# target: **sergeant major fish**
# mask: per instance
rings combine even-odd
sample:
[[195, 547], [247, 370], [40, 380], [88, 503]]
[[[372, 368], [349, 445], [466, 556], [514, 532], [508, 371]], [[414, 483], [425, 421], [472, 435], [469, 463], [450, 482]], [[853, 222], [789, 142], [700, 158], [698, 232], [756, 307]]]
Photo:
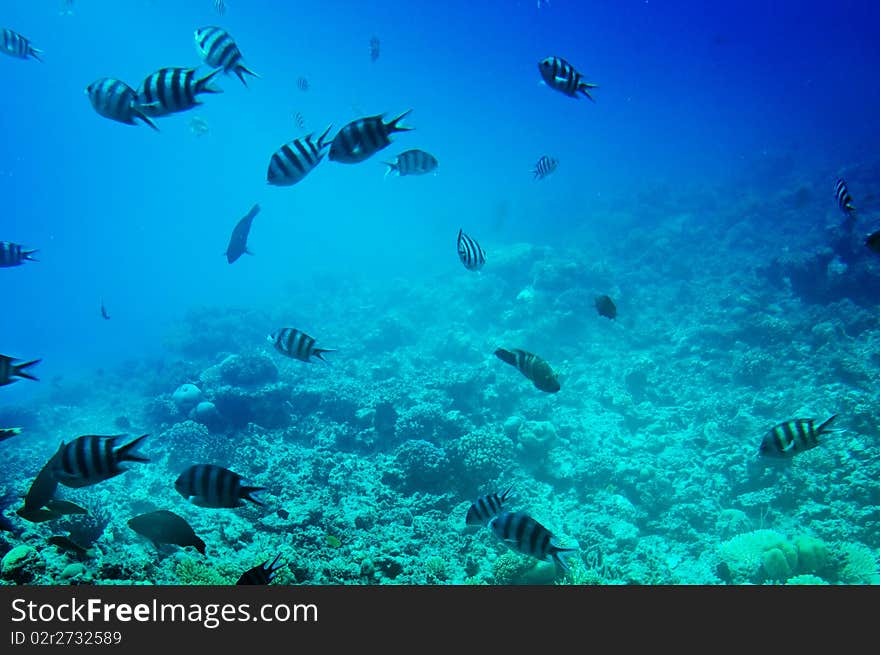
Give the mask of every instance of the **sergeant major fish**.
[[477, 241], [466, 234], [460, 229], [457, 239], [457, 252], [460, 260], [467, 270], [480, 270], [484, 265], [486, 260], [485, 253]]
[[398, 155], [395, 162], [384, 162], [389, 168], [386, 172], [386, 176], [394, 172], [400, 176], [415, 175], [421, 175], [429, 173], [435, 170], [438, 165], [437, 159], [429, 153], [418, 149], [410, 149]]
[[328, 158], [334, 161], [351, 164], [364, 161], [380, 150], [391, 144], [390, 135], [396, 132], [413, 130], [413, 128], [399, 126], [398, 123], [412, 111], [408, 110], [388, 123], [383, 122], [384, 114], [377, 115], [358, 119], [347, 124], [340, 130], [331, 142]]
[[550, 87], [570, 97], [578, 98], [577, 92], [583, 93], [589, 100], [596, 102], [590, 93], [590, 90], [598, 87], [583, 80], [583, 76], [569, 63], [560, 57], [551, 56], [541, 60], [538, 64], [539, 71], [545, 83]]
[[129, 125], [136, 125], [135, 119], [141, 120], [155, 130], [160, 131], [156, 125], [141, 109], [138, 105], [138, 97], [136, 92], [122, 81], [111, 78], [100, 78], [89, 85], [85, 90], [93, 107], [98, 114], [106, 118]]
[[3, 28], [0, 34], [0, 51], [10, 56], [22, 59], [32, 58], [38, 61], [42, 62], [39, 56], [43, 51], [34, 47], [27, 38], [8, 28]]
[[281, 556], [280, 552], [271, 563], [267, 560], [261, 564], [254, 567], [244, 572], [237, 581], [235, 585], [268, 585], [273, 579], [276, 572], [284, 565], [278, 563]]
[[331, 349], [316, 348], [314, 338], [295, 328], [286, 327], [272, 333], [267, 337], [268, 341], [272, 342], [276, 350], [289, 357], [308, 362], [312, 356], [325, 361], [323, 353], [336, 351]]
[[469, 508], [466, 515], [466, 525], [488, 525], [489, 521], [502, 511], [504, 505], [510, 494], [512, 487], [510, 487], [500, 494], [496, 492], [480, 496]]
[[533, 179], [538, 181], [543, 179], [554, 172], [558, 166], [558, 160], [549, 156], [545, 155], [540, 157], [533, 170]]
[[245, 74], [260, 78], [256, 73], [244, 66], [241, 53], [233, 37], [227, 31], [215, 26], [208, 26], [197, 29], [194, 34], [196, 46], [200, 55], [209, 66], [216, 68], [222, 68], [226, 74], [235, 73], [243, 84], [247, 86]]
[[38, 261], [32, 255], [38, 251], [35, 249], [25, 249], [22, 245], [6, 241], [0, 241], [0, 267], [10, 267], [22, 265], [26, 261]]
[[128, 470], [120, 465], [124, 462], [149, 462], [149, 459], [138, 454], [133, 450], [149, 435], [145, 434], [118, 448], [115, 443], [122, 435], [103, 436], [99, 435], [81, 435], [69, 443], [62, 442], [55, 460], [54, 475], [60, 483], [68, 487], [77, 488], [93, 485], [121, 474]]
[[228, 263], [233, 263], [243, 254], [252, 254], [247, 248], [247, 240], [251, 226], [253, 220], [260, 210], [259, 204], [255, 204], [248, 213], [236, 225], [230, 237], [230, 240], [225, 253]]
[[526, 377], [533, 382], [534, 386], [540, 390], [551, 393], [558, 392], [561, 388], [557, 375], [546, 361], [534, 354], [524, 350], [518, 349], [508, 350], [500, 348], [495, 351], [495, 355], [504, 362], [514, 366]]
[[272, 185], [279, 186], [290, 186], [299, 182], [321, 162], [325, 154], [324, 150], [329, 144], [325, 140], [332, 126], [328, 126], [327, 130], [314, 142], [312, 133], [303, 138], [296, 139], [280, 147], [271, 157], [267, 173], [267, 182]]
[[31, 380], [38, 381], [38, 378], [24, 370], [39, 363], [40, 359], [34, 360], [20, 364], [13, 364], [15, 358], [0, 354], [0, 387], [17, 382], [17, 378], [23, 378]]
[[524, 512], [505, 512], [499, 514], [492, 519], [488, 526], [495, 536], [501, 540], [510, 548], [520, 553], [534, 557], [542, 561], [552, 561], [567, 572], [569, 568], [563, 556], [576, 552], [577, 548], [563, 548], [556, 544], [553, 534], [546, 528]]
[[838, 179], [835, 184], [834, 188], [835, 198], [838, 206], [843, 213], [848, 216], [856, 209], [846, 183], [843, 179]]
[[209, 508], [234, 508], [242, 505], [242, 500], [248, 500], [262, 507], [262, 503], [251, 495], [266, 488], [257, 486], [245, 486], [241, 484], [242, 477], [238, 474], [223, 467], [211, 464], [197, 464], [189, 467], [180, 474], [175, 482], [175, 489], [184, 497], [198, 506]]
[[789, 459], [800, 453], [818, 446], [822, 441], [818, 438], [824, 434], [837, 432], [838, 429], [828, 428], [832, 421], [836, 418], [836, 414], [831, 416], [817, 426], [814, 426], [815, 419], [797, 418], [777, 424], [765, 434], [759, 448], [759, 454], [768, 457]]
[[150, 74], [143, 82], [139, 89], [137, 101], [141, 110], [145, 114], [154, 118], [191, 109], [202, 104], [197, 95], [204, 93], [222, 93], [221, 89], [211, 85], [211, 80], [222, 70], [218, 68], [201, 78], [196, 78], [196, 69], [167, 67]]

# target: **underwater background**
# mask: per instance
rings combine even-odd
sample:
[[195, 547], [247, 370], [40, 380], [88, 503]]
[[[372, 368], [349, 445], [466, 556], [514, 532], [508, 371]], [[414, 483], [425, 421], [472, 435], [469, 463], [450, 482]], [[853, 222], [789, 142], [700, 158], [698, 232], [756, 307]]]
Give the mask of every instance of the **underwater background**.
[[[880, 226], [878, 4], [870, 2], [525, 1], [296, 2], [186, 0], [1, 0], [0, 25], [28, 38], [42, 61], [2, 55], [0, 239], [37, 250], [33, 260], [0, 269], [3, 304], [0, 350], [37, 376], [0, 387], [0, 428], [22, 428], [0, 442], [1, 584], [234, 584], [246, 570], [279, 557], [272, 584], [875, 584], [880, 581], [880, 430], [876, 419], [880, 358], [880, 255], [862, 242]], [[98, 114], [83, 89], [101, 77], [119, 78], [134, 88], [161, 66], [211, 69], [195, 48], [194, 30], [211, 24], [229, 31], [254, 77], [220, 73], [200, 106], [130, 126]], [[88, 510], [34, 522], [15, 512], [61, 444], [82, 435], [121, 435], [119, 445], [148, 433], [137, 451], [148, 460], [97, 484], [59, 487], [54, 496]], [[267, 185], [269, 158], [285, 142], [382, 113], [387, 122], [409, 110], [391, 144], [357, 165], [325, 159], [294, 186]], [[567, 550], [567, 567], [464, 520], [472, 502], [513, 487], [504, 508], [529, 513]], [[175, 490], [175, 480], [189, 465], [225, 466], [264, 491], [239, 507], [201, 507]], [[836, 432], [820, 435], [818, 445], [771, 459], [757, 454], [767, 432], [786, 421], [834, 416]], [[133, 516], [166, 509], [184, 518], [207, 547], [155, 545], [128, 525]], [[537, 353], [558, 375], [560, 391], [548, 394], [494, 354], [499, 347]], [[595, 89], [577, 99], [543, 84], [537, 62], [554, 55], [571, 63]], [[326, 361], [285, 356], [266, 337], [286, 326], [315, 337]], [[440, 161], [429, 175], [386, 175], [387, 162], [415, 147]], [[230, 264], [223, 255], [235, 225], [257, 203], [246, 256]], [[459, 229], [480, 243], [486, 265], [469, 270], [455, 249]], [[541, 180], [532, 172], [545, 154], [559, 165]], [[838, 179], [845, 180], [855, 214], [834, 197]], [[616, 317], [597, 312], [597, 296], [613, 298]]]

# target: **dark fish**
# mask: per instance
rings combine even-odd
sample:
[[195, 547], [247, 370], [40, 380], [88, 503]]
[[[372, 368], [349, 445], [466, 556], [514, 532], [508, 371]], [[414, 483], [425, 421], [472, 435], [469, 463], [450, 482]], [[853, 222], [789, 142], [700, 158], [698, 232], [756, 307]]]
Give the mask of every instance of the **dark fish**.
[[4, 428], [0, 430], [0, 441], [6, 440], [21, 433], [23, 428]]
[[556, 374], [547, 362], [535, 354], [519, 349], [507, 350], [500, 348], [495, 351], [495, 355], [504, 362], [514, 366], [526, 377], [531, 380], [536, 388], [545, 392], [554, 393], [559, 391], [561, 387]]
[[486, 494], [478, 498], [469, 508], [466, 515], [466, 525], [488, 525], [489, 521], [499, 513], [503, 508], [503, 504], [507, 499], [513, 487], [509, 487], [507, 490], [500, 494], [496, 493]]
[[217, 12], [221, 16], [225, 14], [226, 7], [224, 0], [214, 0], [214, 7]]
[[552, 56], [539, 61], [538, 66], [541, 76], [547, 85], [571, 97], [578, 98], [577, 93], [581, 92], [592, 101], [595, 102], [589, 91], [598, 86], [584, 81], [582, 74], [566, 61], [559, 57]]
[[36, 381], [39, 379], [24, 370], [39, 363], [42, 360], [34, 360], [20, 364], [13, 364], [14, 358], [4, 355], [0, 355], [0, 386], [4, 386], [19, 381], [14, 378], [23, 378]]
[[853, 203], [853, 199], [849, 192], [846, 182], [842, 179], [838, 179], [835, 184], [834, 188], [835, 198], [838, 206], [843, 213], [848, 216], [856, 209]]
[[248, 213], [238, 222], [233, 231], [225, 254], [227, 258], [228, 263], [233, 263], [243, 254], [253, 254], [247, 248], [247, 240], [251, 226], [253, 220], [260, 210], [259, 204], [255, 204]]
[[9, 267], [21, 265], [25, 261], [38, 261], [32, 256], [37, 250], [35, 249], [25, 250], [22, 245], [6, 241], [0, 241], [0, 267]]
[[104, 303], [103, 299], [101, 299], [101, 313], [102, 317], [106, 320], [108, 320], [111, 318], [106, 309]]
[[159, 117], [191, 109], [202, 104], [197, 95], [204, 93], [222, 93], [221, 89], [210, 85], [212, 80], [220, 71], [219, 67], [203, 77], [196, 79], [196, 68], [165, 67], [151, 74], [144, 80], [138, 92], [137, 104], [146, 116]]
[[209, 66], [216, 68], [222, 68], [226, 74], [235, 73], [246, 87], [245, 74], [258, 78], [260, 77], [242, 64], [243, 59], [240, 50], [231, 35], [221, 28], [214, 26], [207, 26], [196, 30], [194, 36], [197, 49], [200, 55]]
[[198, 552], [205, 555], [205, 542], [197, 536], [187, 521], [178, 515], [168, 510], [158, 510], [134, 517], [127, 522], [128, 526], [134, 531], [150, 540], [158, 550], [160, 544], [171, 544], [183, 547], [194, 546]]
[[398, 123], [413, 110], [408, 110], [388, 123], [383, 122], [384, 114], [362, 118], [351, 122], [342, 128], [331, 143], [328, 159], [342, 163], [356, 163], [364, 161], [380, 150], [391, 144], [390, 135], [396, 132], [411, 130], [415, 128], [397, 126]]
[[86, 559], [92, 556], [95, 552], [90, 549], [85, 548], [66, 536], [59, 535], [55, 535], [48, 538], [48, 543], [57, 547], [63, 551], [70, 553], [77, 557], [79, 559]]
[[517, 512], [503, 512], [494, 517], [489, 524], [490, 530], [510, 548], [520, 553], [534, 557], [542, 561], [552, 561], [565, 570], [570, 570], [563, 556], [576, 552], [577, 548], [563, 548], [554, 543], [555, 539], [551, 532], [526, 513], [519, 511]]
[[616, 318], [617, 314], [617, 309], [615, 304], [611, 298], [607, 295], [599, 295], [595, 297], [595, 305], [599, 315], [604, 316], [612, 320]]
[[379, 58], [380, 54], [380, 41], [378, 37], [372, 36], [370, 40], [370, 53], [371, 61], [374, 62]]
[[258, 486], [245, 486], [241, 484], [242, 477], [230, 470], [220, 466], [209, 464], [200, 464], [191, 466], [181, 473], [175, 482], [175, 489], [183, 496], [198, 506], [210, 508], [234, 508], [242, 505], [242, 500], [248, 500], [262, 507], [262, 502], [254, 498], [251, 494], [266, 489]]
[[96, 484], [114, 477], [128, 470], [119, 464], [127, 461], [138, 462], [149, 462], [149, 459], [134, 452], [138, 444], [149, 435], [145, 434], [124, 445], [116, 448], [115, 442], [124, 435], [103, 436], [99, 435], [81, 435], [69, 443], [62, 443], [56, 456], [54, 474], [60, 483], [73, 489]]
[[824, 434], [838, 432], [838, 429], [829, 428], [830, 423], [836, 418], [836, 414], [831, 416], [817, 426], [814, 426], [815, 419], [797, 418], [777, 424], [766, 433], [760, 445], [759, 454], [769, 457], [789, 459], [797, 454], [813, 448], [821, 444], [819, 437]]
[[437, 159], [431, 154], [419, 149], [414, 149], [403, 152], [397, 156], [396, 163], [384, 162], [389, 168], [386, 175], [396, 172], [399, 176], [414, 175], [420, 175], [428, 173], [436, 169], [438, 165]]
[[541, 180], [555, 171], [558, 166], [558, 160], [544, 154], [537, 162], [533, 171], [534, 180]]
[[301, 91], [305, 92], [309, 90], [310, 86], [308, 80], [304, 77], [299, 77], [297, 80], [297, 86]]
[[88, 515], [88, 510], [68, 500], [52, 498], [45, 504], [46, 508], [61, 515]]
[[23, 507], [16, 510], [16, 514], [27, 521], [35, 523], [39, 523], [57, 519], [62, 517], [62, 515], [46, 508], [28, 509]]
[[[46, 506], [52, 499], [57, 489], [58, 481], [54, 474], [54, 470], [61, 453], [61, 448], [59, 448], [40, 470], [29, 488], [24, 500], [23, 509], [26, 513], [35, 512]], [[60, 516], [60, 514], [51, 509], [49, 510]], [[28, 517], [23, 515], [24, 519]]]
[[278, 516], [278, 517], [284, 520], [288, 519], [290, 515], [288, 511], [284, 509], [279, 509], [275, 512]]
[[485, 253], [477, 241], [467, 235], [460, 229], [457, 239], [457, 250], [459, 258], [467, 270], [480, 270], [484, 265], [486, 260]]
[[880, 229], [866, 236], [865, 245], [871, 250], [876, 253], [880, 254]]
[[38, 61], [42, 61], [39, 56], [43, 51], [32, 46], [28, 39], [12, 30], [5, 27], [0, 34], [0, 51], [10, 56], [23, 59], [32, 58]]
[[280, 147], [271, 157], [267, 173], [267, 182], [272, 185], [279, 186], [290, 186], [299, 182], [320, 163], [324, 156], [324, 150], [328, 144], [325, 140], [332, 126], [328, 126], [327, 130], [314, 142], [312, 133], [303, 138], [296, 139]]
[[282, 553], [279, 553], [271, 563], [267, 560], [261, 564], [250, 569], [244, 572], [235, 585], [268, 585], [272, 580], [275, 574], [283, 565], [278, 563]]
[[153, 121], [139, 108], [137, 93], [130, 87], [122, 81], [111, 78], [100, 78], [88, 86], [85, 91], [95, 111], [100, 115], [115, 121], [130, 125], [136, 125], [135, 119], [140, 119], [158, 132], [158, 128]]
[[315, 342], [314, 338], [295, 328], [283, 328], [272, 333], [267, 337], [268, 341], [272, 342], [276, 350], [289, 357], [308, 362], [313, 355], [322, 361], [326, 361], [322, 355], [326, 352], [334, 352], [334, 349], [324, 349], [314, 347]]
[[305, 123], [304, 118], [301, 112], [297, 111], [295, 114], [294, 118], [298, 128], [301, 129], [305, 129]]

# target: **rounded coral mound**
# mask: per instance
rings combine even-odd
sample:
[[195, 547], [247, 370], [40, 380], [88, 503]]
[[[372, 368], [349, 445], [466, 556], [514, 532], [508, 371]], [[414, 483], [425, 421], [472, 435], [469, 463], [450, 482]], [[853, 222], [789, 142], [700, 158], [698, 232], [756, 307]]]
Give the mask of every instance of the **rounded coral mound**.
[[469, 433], [453, 441], [448, 448], [450, 459], [457, 473], [456, 477], [460, 479], [468, 486], [483, 487], [513, 466], [513, 457], [514, 449], [512, 441], [502, 432], [482, 430]]
[[395, 451], [394, 462], [398, 470], [395, 475], [389, 476], [389, 482], [396, 482], [405, 493], [413, 493], [418, 491], [429, 492], [448, 491], [445, 487], [449, 478], [449, 460], [444, 450], [428, 441], [413, 439], [401, 444]]

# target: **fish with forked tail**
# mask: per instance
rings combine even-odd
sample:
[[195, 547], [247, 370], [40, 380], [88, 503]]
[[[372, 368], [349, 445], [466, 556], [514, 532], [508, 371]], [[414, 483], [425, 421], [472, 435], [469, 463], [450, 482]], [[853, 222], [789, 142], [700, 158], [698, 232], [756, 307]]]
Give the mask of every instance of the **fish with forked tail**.
[[520, 553], [531, 556], [543, 561], [553, 562], [567, 572], [569, 568], [565, 558], [576, 552], [577, 548], [564, 548], [556, 544], [553, 534], [536, 520], [524, 512], [508, 512], [504, 511], [489, 521], [489, 529], [510, 548]]
[[175, 482], [175, 488], [182, 496], [198, 506], [209, 508], [232, 508], [241, 506], [243, 500], [248, 500], [262, 507], [262, 502], [253, 497], [254, 493], [266, 489], [263, 487], [242, 485], [242, 476], [226, 468], [211, 464], [197, 464], [189, 467], [180, 474]]
[[78, 437], [69, 443], [62, 442], [58, 452], [54, 458], [54, 477], [62, 484], [69, 487], [76, 488], [93, 485], [114, 477], [127, 471], [121, 464], [126, 461], [139, 462], [149, 462], [149, 459], [138, 454], [133, 450], [149, 435], [145, 434], [124, 445], [117, 447], [116, 442], [122, 435], [103, 436], [99, 435], [85, 435]]
[[540, 357], [527, 351], [519, 349], [508, 350], [500, 348], [495, 351], [495, 355], [504, 362], [516, 367], [524, 376], [531, 380], [537, 389], [550, 393], [558, 392], [561, 387], [557, 375], [546, 361]]
[[203, 59], [209, 66], [223, 69], [227, 74], [234, 73], [246, 87], [247, 85], [244, 75], [249, 75], [259, 79], [259, 75], [243, 65], [243, 58], [238, 46], [233, 38], [227, 31], [215, 26], [206, 26], [196, 30], [194, 36], [197, 50]]
[[590, 90], [598, 87], [583, 80], [583, 75], [564, 59], [556, 56], [551, 56], [541, 60], [538, 64], [539, 71], [545, 83], [550, 87], [570, 97], [577, 98], [580, 92], [589, 99], [595, 102]]
[[276, 350], [289, 357], [310, 363], [313, 356], [324, 361], [323, 353], [336, 351], [332, 349], [316, 348], [314, 338], [295, 328], [285, 327], [268, 335], [267, 340], [273, 344]]
[[800, 453], [818, 446], [825, 440], [819, 440], [822, 435], [841, 431], [841, 429], [828, 427], [838, 415], [834, 414], [818, 425], [814, 426], [815, 418], [797, 418], [777, 424], [766, 433], [762, 439], [759, 450], [760, 455], [774, 458], [789, 459]]
[[31, 380], [38, 381], [38, 379], [24, 369], [26, 369], [39, 363], [40, 359], [30, 361], [20, 364], [13, 364], [15, 358], [4, 355], [0, 355], [0, 387], [17, 382], [17, 378], [23, 378]]
[[39, 261], [32, 256], [38, 249], [27, 249], [19, 244], [7, 241], [0, 241], [0, 267], [10, 267], [22, 265], [26, 261]]
[[345, 125], [337, 134], [331, 142], [328, 159], [338, 162], [352, 164], [362, 162], [384, 148], [391, 144], [390, 135], [397, 132], [408, 131], [414, 128], [400, 126], [397, 124], [413, 110], [408, 110], [401, 115], [387, 123], [383, 120], [384, 114], [360, 118]]
[[469, 508], [466, 515], [466, 525], [480, 525], [487, 526], [490, 520], [502, 511], [504, 503], [508, 500], [512, 487], [510, 487], [500, 494], [496, 492], [480, 496]]

